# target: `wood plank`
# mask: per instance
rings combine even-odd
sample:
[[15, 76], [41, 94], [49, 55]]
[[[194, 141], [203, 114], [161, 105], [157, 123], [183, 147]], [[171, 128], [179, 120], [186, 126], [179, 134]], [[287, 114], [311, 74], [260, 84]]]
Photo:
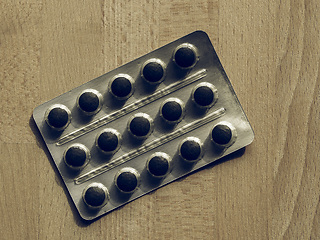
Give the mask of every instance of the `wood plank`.
[[[6, 1], [0, 2], [0, 97], [1, 101], [0, 128], [0, 213], [3, 219], [0, 224], [1, 238], [8, 239], [320, 239], [320, 162], [319, 138], [320, 80], [320, 2], [316, 0], [265, 1], [257, 0], [248, 1], [188, 0], [158, 1], [154, 0], [94, 1], [87, 0], [75, 1]], [[34, 107], [81, 84], [197, 29], [206, 30], [213, 43], [256, 134], [255, 140], [244, 152], [221, 164], [209, 167], [147, 195], [89, 224], [81, 221], [30, 117]]]

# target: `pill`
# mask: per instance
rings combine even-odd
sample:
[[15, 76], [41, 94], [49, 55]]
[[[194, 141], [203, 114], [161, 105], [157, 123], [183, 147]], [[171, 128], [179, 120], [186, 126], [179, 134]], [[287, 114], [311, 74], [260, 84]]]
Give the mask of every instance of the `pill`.
[[175, 50], [173, 56], [173, 60], [177, 65], [179, 67], [184, 69], [188, 69], [193, 67], [196, 63], [198, 59], [196, 48], [191, 44], [187, 43], [186, 43], [179, 45]]
[[78, 170], [82, 169], [88, 163], [90, 159], [90, 153], [87, 147], [81, 144], [74, 144], [69, 147], [68, 147], [64, 153], [64, 154], [63, 158], [67, 166], [71, 168], [71, 169]]
[[223, 147], [227, 147], [234, 143], [234, 142], [236, 138], [236, 131], [234, 127], [229, 123], [225, 122], [221, 122], [214, 126], [211, 132], [211, 139], [214, 143]]
[[153, 154], [152, 154], [148, 160], [147, 161], [146, 167], [148, 172], [153, 176], [156, 177], [161, 178], [165, 176], [169, 173], [170, 167], [171, 158], [170, 157], [168, 154], [161, 152], [157, 152]]
[[211, 84], [206, 82], [204, 82], [199, 84], [193, 89], [191, 98], [196, 105], [201, 108], [209, 108], [215, 104], [218, 98], [218, 95], [217, 90], [214, 85]]
[[80, 94], [77, 100], [77, 105], [81, 111], [87, 115], [91, 115], [95, 114], [101, 109], [102, 101], [102, 96], [98, 91], [91, 89], [87, 89]]
[[188, 162], [194, 162], [200, 159], [202, 154], [202, 144], [200, 140], [200, 139], [193, 137], [188, 137], [182, 141], [179, 147], [179, 154], [183, 160], [187, 161]]
[[116, 152], [119, 148], [120, 147], [121, 137], [120, 133], [116, 130], [111, 128], [106, 128], [108, 129], [105, 129], [97, 135], [95, 143], [99, 150], [103, 152], [103, 153], [112, 154]]
[[176, 98], [169, 98], [162, 103], [160, 107], [160, 115], [166, 122], [171, 123], [177, 123], [181, 121], [183, 117], [184, 108], [184, 104], [180, 99]]
[[153, 129], [153, 121], [151, 117], [147, 114], [143, 113], [137, 113], [131, 117], [128, 123], [128, 130], [131, 134], [134, 137], [138, 139], [144, 139], [148, 137], [151, 133]]
[[93, 183], [89, 185], [84, 189], [82, 197], [87, 206], [91, 207], [92, 208], [100, 208], [107, 204], [107, 203], [109, 199], [109, 194], [108, 190], [103, 184], [99, 183]]
[[69, 109], [65, 106], [60, 104], [56, 104], [47, 109], [47, 110], [45, 114], [45, 120], [48, 125], [53, 129], [58, 130], [58, 131], [63, 130], [69, 125], [71, 118], [71, 113]]
[[115, 179], [115, 184], [118, 189], [122, 192], [125, 193], [130, 193], [134, 192], [137, 188], [139, 184], [140, 179], [140, 175], [137, 171], [136, 169], [130, 167], [126, 167], [124, 168], [123, 168], [116, 174]]
[[164, 80], [165, 76], [165, 69], [166, 67], [163, 61], [162, 60], [153, 58], [147, 61], [143, 64], [141, 72], [141, 76], [149, 83], [152, 84], [158, 84]]
[[116, 75], [110, 82], [110, 85], [109, 90], [114, 97], [120, 100], [124, 100], [129, 98], [133, 93], [134, 89], [133, 82], [133, 78], [126, 74], [118, 74], [120, 75]]

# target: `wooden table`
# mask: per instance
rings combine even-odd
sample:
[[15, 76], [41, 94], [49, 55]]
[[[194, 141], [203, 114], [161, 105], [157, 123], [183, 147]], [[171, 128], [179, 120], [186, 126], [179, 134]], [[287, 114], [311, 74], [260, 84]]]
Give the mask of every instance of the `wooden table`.
[[[0, 239], [283, 239], [320, 239], [320, 137], [320, 5], [319, 0], [263, 1], [176, 0], [168, 1], [143, 0], [103, 1], [83, 0], [79, 1], [3, 0], [0, 4], [1, 8], [0, 35], [0, 94], [1, 98], [0, 131], [0, 217]], [[255, 132], [255, 139], [243, 155], [213, 167], [205, 169], [147, 195], [89, 224], [81, 221], [55, 169], [31, 118], [33, 108], [42, 103], [98, 76], [197, 29], [206, 30], [213, 43]]]

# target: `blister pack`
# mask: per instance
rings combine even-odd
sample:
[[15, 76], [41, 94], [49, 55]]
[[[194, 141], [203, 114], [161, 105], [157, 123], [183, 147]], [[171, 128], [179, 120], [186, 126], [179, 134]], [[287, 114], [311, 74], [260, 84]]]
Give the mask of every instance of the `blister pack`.
[[215, 51], [206, 33], [200, 31], [196, 31], [88, 82], [37, 107], [33, 113], [33, 117], [60, 174], [81, 217], [86, 220], [94, 219], [221, 158], [251, 143], [254, 136], [253, 131], [230, 83]]

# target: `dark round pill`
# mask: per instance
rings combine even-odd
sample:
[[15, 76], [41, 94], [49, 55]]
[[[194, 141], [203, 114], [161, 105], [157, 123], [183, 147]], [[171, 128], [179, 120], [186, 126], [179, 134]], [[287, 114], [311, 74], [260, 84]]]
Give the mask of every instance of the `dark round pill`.
[[84, 112], [91, 113], [97, 111], [100, 105], [100, 100], [98, 96], [93, 92], [85, 92], [80, 95], [78, 102], [80, 109], [84, 111]]
[[50, 126], [51, 126], [54, 128], [60, 129], [65, 127], [68, 124], [69, 120], [69, 116], [68, 112], [64, 109], [59, 107], [54, 107], [56, 108], [51, 109], [47, 117], [47, 120]]
[[162, 176], [166, 175], [169, 169], [169, 164], [168, 159], [165, 158], [161, 156], [155, 156], [151, 158], [148, 163], [148, 169], [151, 174], [155, 176]]
[[65, 156], [65, 161], [69, 166], [77, 168], [83, 166], [85, 163], [87, 159], [87, 155], [85, 150], [84, 149], [77, 146], [72, 146], [66, 151]]
[[129, 171], [125, 171], [125, 172], [120, 173], [117, 178], [116, 181], [117, 186], [121, 191], [129, 193], [135, 190], [138, 184], [138, 180], [136, 175], [133, 173]]
[[171, 122], [177, 121], [181, 118], [183, 111], [182, 106], [176, 101], [168, 101], [162, 106], [161, 113], [163, 118], [168, 121], [173, 121]]
[[151, 125], [150, 121], [146, 117], [140, 116], [135, 116], [131, 121], [129, 126], [130, 130], [130, 132], [134, 135], [139, 137], [143, 137], [148, 135], [151, 129]]
[[144, 79], [148, 81], [149, 82], [153, 83], [157, 83], [162, 79], [164, 75], [164, 71], [163, 67], [160, 63], [156, 62], [148, 62], [143, 68], [142, 72]]
[[103, 131], [99, 136], [97, 140], [97, 144], [99, 148], [103, 151], [108, 152], [112, 152], [116, 150], [119, 144], [119, 140], [118, 135], [111, 131]]
[[105, 192], [101, 187], [97, 186], [90, 186], [86, 191], [84, 195], [84, 199], [86, 203], [90, 206], [94, 207], [98, 207], [102, 205], [105, 202], [106, 198], [107, 197]]
[[216, 143], [222, 145], [228, 144], [230, 141], [232, 137], [232, 130], [226, 125], [218, 124], [220, 125], [215, 126], [212, 131], [212, 140]]
[[132, 87], [133, 87], [131, 82], [128, 78], [124, 77], [121, 76], [114, 79], [111, 85], [111, 91], [115, 97], [124, 98], [129, 97], [132, 91]]
[[201, 153], [201, 147], [199, 143], [195, 141], [191, 140], [187, 140], [183, 142], [180, 148], [180, 153], [183, 159], [184, 159], [188, 161], [194, 161], [198, 159], [200, 157]]
[[194, 100], [198, 105], [203, 106], [203, 107], [208, 106], [212, 104], [214, 100], [214, 93], [212, 89], [210, 87], [206, 86], [199, 86], [194, 92], [194, 97], [193, 95]]
[[174, 59], [177, 65], [182, 68], [188, 68], [192, 67], [195, 63], [197, 59], [197, 57], [195, 51], [191, 48], [186, 46], [182, 46], [176, 51], [174, 55]]

